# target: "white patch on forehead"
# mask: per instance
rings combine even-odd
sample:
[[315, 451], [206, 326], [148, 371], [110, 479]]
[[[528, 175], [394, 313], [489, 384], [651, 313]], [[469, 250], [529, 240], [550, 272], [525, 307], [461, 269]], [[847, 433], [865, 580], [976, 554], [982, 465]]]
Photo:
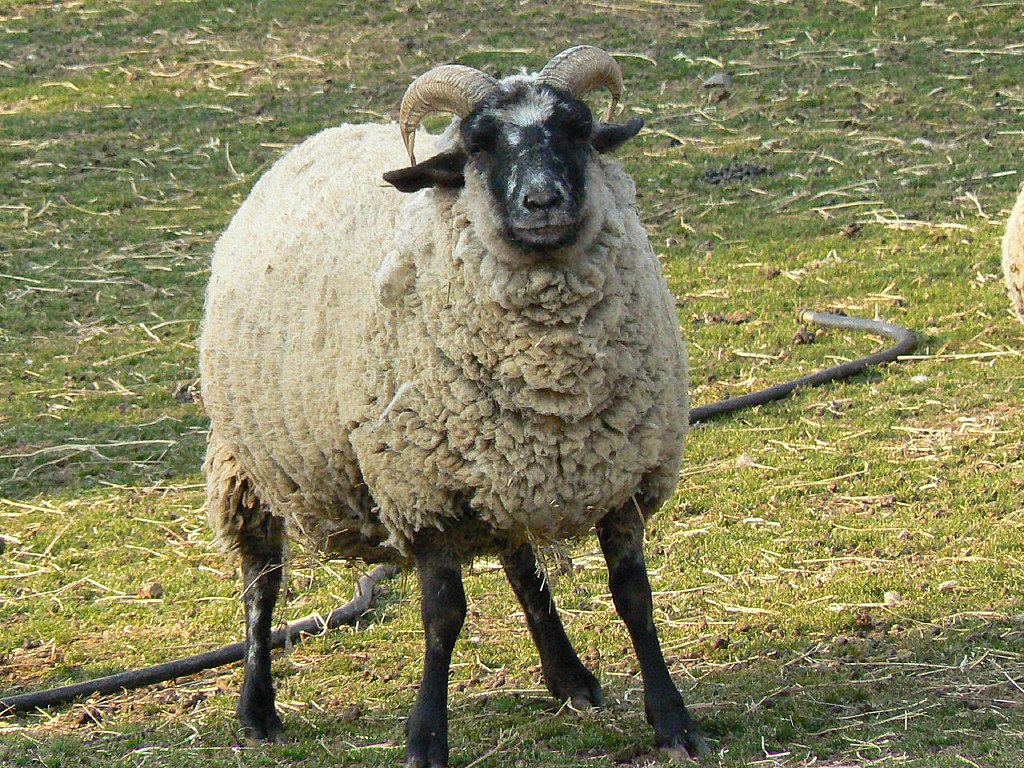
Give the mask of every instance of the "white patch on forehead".
[[542, 124], [552, 116], [555, 104], [553, 95], [549, 93], [528, 90], [519, 101], [503, 109], [496, 111], [495, 115], [501, 122], [520, 127]]

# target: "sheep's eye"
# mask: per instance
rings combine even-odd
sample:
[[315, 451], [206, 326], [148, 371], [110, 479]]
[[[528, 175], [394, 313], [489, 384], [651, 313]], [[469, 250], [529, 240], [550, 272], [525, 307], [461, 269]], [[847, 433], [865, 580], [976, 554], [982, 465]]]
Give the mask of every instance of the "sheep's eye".
[[575, 141], [584, 141], [589, 140], [592, 128], [592, 123], [590, 119], [572, 119], [566, 124], [565, 128], [568, 136]]
[[588, 141], [592, 131], [592, 119], [588, 111], [584, 109], [575, 109], [569, 108], [556, 112], [555, 118], [557, 126], [571, 141]]

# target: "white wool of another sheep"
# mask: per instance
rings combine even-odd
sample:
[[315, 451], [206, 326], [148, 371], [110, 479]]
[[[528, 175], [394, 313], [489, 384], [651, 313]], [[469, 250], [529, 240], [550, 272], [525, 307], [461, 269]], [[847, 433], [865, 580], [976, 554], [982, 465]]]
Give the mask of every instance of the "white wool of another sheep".
[[[543, 260], [526, 260], [494, 231], [480, 177], [468, 172], [463, 190], [432, 189], [405, 195], [380, 182], [382, 172], [402, 165], [404, 151], [397, 126], [343, 126], [322, 132], [289, 151], [257, 184], [216, 246], [200, 344], [203, 399], [212, 424], [207, 466], [209, 519], [223, 544], [235, 544], [239, 530], [237, 493], [254, 493], [271, 513], [286, 518], [291, 532], [328, 551], [372, 561], [406, 558], [412, 533], [430, 526], [448, 531], [464, 557], [527, 539], [537, 544], [585, 533], [606, 513], [640, 492], [654, 510], [675, 488], [688, 410], [686, 359], [674, 303], [636, 213], [634, 184], [615, 161], [595, 154], [586, 178], [588, 225], [575, 244]], [[421, 131], [417, 146], [435, 152], [440, 142]]]
[[1003, 240], [1002, 263], [1007, 289], [1014, 309], [1019, 319], [1024, 320], [1024, 187], [1022, 187], [1015, 205], [1008, 220], [1006, 232]]

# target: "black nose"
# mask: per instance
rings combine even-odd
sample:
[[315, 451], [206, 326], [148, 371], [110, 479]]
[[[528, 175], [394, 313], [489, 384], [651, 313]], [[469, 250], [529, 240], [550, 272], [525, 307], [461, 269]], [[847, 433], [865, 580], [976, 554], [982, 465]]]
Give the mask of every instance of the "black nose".
[[522, 201], [524, 207], [529, 210], [534, 211], [540, 211], [549, 210], [559, 205], [562, 201], [562, 194], [557, 188], [544, 186], [536, 188], [529, 189], [524, 193]]

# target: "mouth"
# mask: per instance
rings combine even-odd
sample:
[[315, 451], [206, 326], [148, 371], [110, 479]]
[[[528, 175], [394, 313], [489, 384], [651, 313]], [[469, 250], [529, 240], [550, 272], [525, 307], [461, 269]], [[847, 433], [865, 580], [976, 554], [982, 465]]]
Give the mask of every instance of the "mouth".
[[547, 224], [535, 226], [521, 226], [513, 225], [509, 227], [509, 234], [514, 243], [523, 245], [532, 250], [552, 250], [569, 245], [575, 240], [579, 229], [578, 222], [558, 224]]

